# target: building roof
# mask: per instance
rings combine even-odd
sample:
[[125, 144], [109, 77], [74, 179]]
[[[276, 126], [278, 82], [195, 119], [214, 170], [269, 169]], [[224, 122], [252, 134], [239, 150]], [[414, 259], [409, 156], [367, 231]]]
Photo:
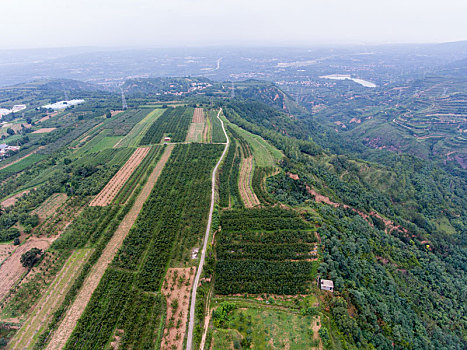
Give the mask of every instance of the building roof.
[[325, 287], [332, 288], [334, 287], [333, 281], [331, 280], [329, 280], [321, 279], [321, 287]]
[[0, 149], [4, 149], [8, 147], [8, 145], [6, 144], [0, 144]]

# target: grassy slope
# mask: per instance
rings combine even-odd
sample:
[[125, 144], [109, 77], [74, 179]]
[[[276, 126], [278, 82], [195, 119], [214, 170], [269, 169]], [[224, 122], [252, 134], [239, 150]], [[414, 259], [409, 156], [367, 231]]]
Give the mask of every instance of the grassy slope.
[[233, 128], [237, 132], [248, 142], [252, 149], [256, 165], [260, 167], [265, 167], [274, 166], [278, 160], [283, 158], [282, 152], [277, 149], [266, 141], [261, 137], [253, 134], [247, 131], [228, 121], [223, 116], [223, 121]]

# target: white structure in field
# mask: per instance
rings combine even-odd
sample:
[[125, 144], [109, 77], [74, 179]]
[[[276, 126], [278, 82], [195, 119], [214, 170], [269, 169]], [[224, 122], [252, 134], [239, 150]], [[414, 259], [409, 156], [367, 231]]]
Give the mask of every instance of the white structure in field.
[[18, 112], [27, 108], [27, 106], [23, 104], [19, 105], [14, 105], [12, 109], [10, 110], [14, 113]]
[[320, 286], [321, 290], [325, 290], [332, 291], [334, 290], [334, 285], [332, 280], [330, 280], [320, 279]]
[[49, 104], [42, 106], [42, 108], [49, 109], [57, 110], [64, 109], [70, 106], [77, 105], [82, 103], [85, 102], [84, 100], [80, 99], [75, 99], [73, 100], [61, 101], [51, 104]]
[[27, 106], [22, 104], [20, 105], [14, 105], [11, 109], [1, 108], [0, 109], [0, 118], [5, 115], [7, 115], [11, 113], [15, 113], [25, 109], [27, 108]]

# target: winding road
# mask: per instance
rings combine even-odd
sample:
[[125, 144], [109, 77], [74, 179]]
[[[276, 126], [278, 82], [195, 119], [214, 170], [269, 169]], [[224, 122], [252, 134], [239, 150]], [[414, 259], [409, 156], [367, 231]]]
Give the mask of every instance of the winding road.
[[190, 311], [187, 337], [186, 350], [192, 350], [193, 333], [195, 320], [195, 310], [196, 298], [197, 290], [205, 260], [206, 250], [212, 221], [212, 217], [214, 208], [215, 200], [215, 192], [216, 176], [218, 168], [224, 157], [228, 149], [229, 145], [229, 139], [225, 129], [224, 124], [220, 116], [222, 109], [220, 107], [217, 117], [220, 121], [227, 141], [223, 152], [212, 173], [212, 182], [211, 203], [207, 225], [204, 240], [201, 256], [199, 264], [195, 278], [193, 284], [191, 299]]

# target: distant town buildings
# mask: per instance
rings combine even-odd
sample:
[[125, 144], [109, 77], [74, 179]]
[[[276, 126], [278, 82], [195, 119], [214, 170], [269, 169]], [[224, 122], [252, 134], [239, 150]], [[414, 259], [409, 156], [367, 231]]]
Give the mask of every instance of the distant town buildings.
[[20, 147], [18, 146], [10, 146], [6, 144], [0, 144], [0, 157], [4, 157], [9, 151], [19, 151], [20, 149]]

